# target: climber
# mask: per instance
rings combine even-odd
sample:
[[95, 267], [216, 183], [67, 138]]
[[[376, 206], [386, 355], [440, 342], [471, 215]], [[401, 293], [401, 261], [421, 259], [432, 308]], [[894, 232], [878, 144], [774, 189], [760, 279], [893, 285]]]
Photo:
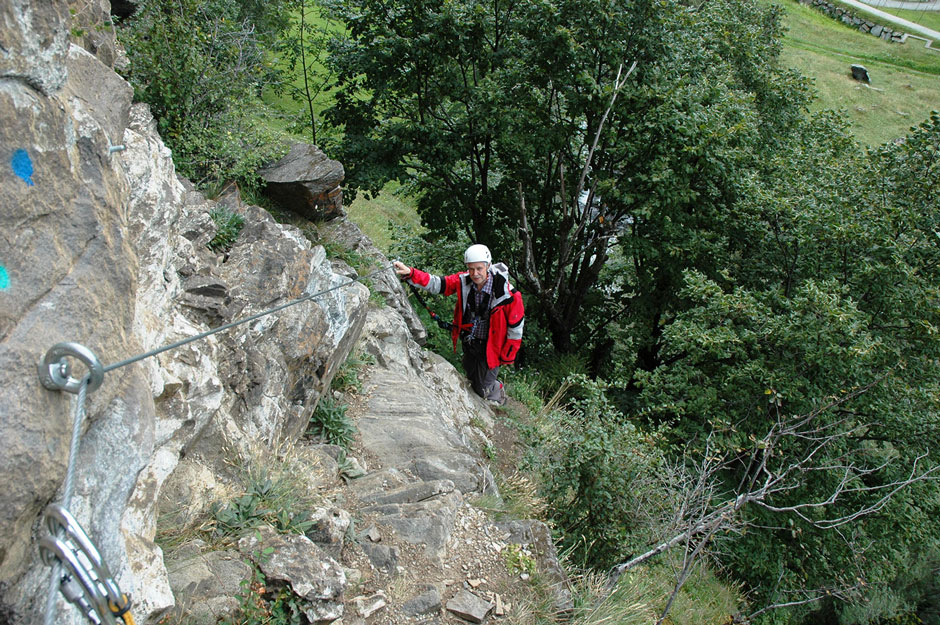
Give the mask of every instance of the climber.
[[500, 406], [506, 403], [506, 395], [502, 383], [498, 381], [499, 368], [514, 361], [520, 347], [524, 322], [524, 308], [521, 294], [510, 285], [507, 266], [502, 263], [492, 264], [491, 252], [485, 245], [474, 244], [464, 252], [464, 260], [467, 270], [446, 276], [435, 276], [395, 260], [394, 267], [399, 277], [412, 285], [430, 292], [446, 295], [457, 294], [452, 331], [455, 352], [458, 339], [463, 343], [463, 367], [474, 391], [490, 403]]

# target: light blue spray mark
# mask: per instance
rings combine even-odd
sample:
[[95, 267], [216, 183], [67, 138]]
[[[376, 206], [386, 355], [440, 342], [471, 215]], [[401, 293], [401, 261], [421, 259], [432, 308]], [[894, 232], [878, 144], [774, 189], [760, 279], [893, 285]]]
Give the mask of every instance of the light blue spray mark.
[[34, 171], [32, 162], [26, 149], [17, 149], [13, 154], [11, 161], [11, 165], [14, 173], [25, 181], [29, 187], [35, 185], [31, 178]]
[[10, 287], [10, 283], [9, 276], [5, 268], [0, 264], [0, 291], [5, 290]]

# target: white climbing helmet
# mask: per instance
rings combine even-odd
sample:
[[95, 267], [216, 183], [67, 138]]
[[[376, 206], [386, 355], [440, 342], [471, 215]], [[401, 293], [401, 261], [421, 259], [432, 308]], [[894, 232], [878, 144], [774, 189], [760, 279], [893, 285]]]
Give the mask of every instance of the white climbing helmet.
[[474, 244], [467, 248], [464, 255], [464, 263], [467, 264], [477, 262], [484, 262], [491, 265], [492, 259], [490, 251], [485, 245], [479, 244]]

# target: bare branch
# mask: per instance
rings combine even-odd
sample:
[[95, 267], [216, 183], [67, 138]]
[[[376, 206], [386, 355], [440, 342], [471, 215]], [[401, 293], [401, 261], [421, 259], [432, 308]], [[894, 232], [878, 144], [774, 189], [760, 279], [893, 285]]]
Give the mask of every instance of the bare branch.
[[527, 212], [525, 204], [525, 199], [521, 182], [518, 187], [520, 210], [520, 225], [519, 232], [522, 240], [524, 253], [524, 259], [523, 266], [526, 277], [536, 289], [539, 294], [543, 293], [542, 285], [535, 267], [533, 246], [527, 218]]

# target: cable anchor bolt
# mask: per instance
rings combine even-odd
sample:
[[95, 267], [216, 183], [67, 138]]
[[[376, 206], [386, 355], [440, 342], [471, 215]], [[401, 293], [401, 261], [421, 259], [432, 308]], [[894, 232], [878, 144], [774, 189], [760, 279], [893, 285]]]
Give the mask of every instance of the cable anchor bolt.
[[42, 361], [37, 366], [41, 385], [50, 390], [61, 390], [74, 394], [78, 393], [84, 380], [76, 378], [71, 376], [71, 364], [67, 358], [71, 357], [78, 358], [88, 369], [89, 380], [87, 389], [89, 393], [99, 388], [103, 381], [104, 373], [103, 366], [95, 354], [88, 348], [80, 344], [72, 342], [61, 342], [49, 349]]

